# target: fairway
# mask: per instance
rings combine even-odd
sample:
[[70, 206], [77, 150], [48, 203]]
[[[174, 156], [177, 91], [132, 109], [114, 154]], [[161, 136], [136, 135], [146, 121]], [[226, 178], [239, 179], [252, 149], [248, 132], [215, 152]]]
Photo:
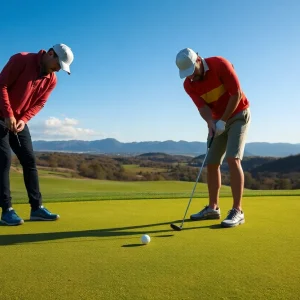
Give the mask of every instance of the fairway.
[[[173, 181], [130, 181], [128, 182], [120, 181], [64, 178], [52, 175], [43, 171], [40, 174], [40, 184], [44, 202], [89, 201], [109, 200], [158, 199], [174, 199], [189, 198], [191, 194], [195, 182]], [[11, 190], [14, 203], [26, 203], [28, 202], [22, 173], [11, 172]], [[275, 195], [286, 196], [300, 196], [300, 190], [253, 190], [245, 189], [244, 196], [271, 196]], [[203, 183], [198, 183], [195, 192], [195, 197], [208, 197], [207, 185]], [[231, 196], [231, 188], [228, 186], [222, 186], [220, 192], [222, 197]]]
[[[220, 220], [186, 222], [181, 232], [172, 231], [169, 224], [175, 221], [180, 222], [187, 205], [188, 199], [133, 200], [48, 203], [47, 207], [62, 216], [58, 222], [28, 222], [29, 208], [27, 204], [13, 205], [26, 224], [16, 227], [0, 226], [1, 277], [0, 299], [177, 299], [299, 299], [300, 266], [300, 242], [299, 233], [300, 221], [297, 212], [300, 208], [299, 198], [294, 196], [278, 197], [244, 197], [244, 206], [246, 223], [236, 228], [224, 229], [219, 227]], [[188, 215], [201, 209], [206, 203], [206, 199], [193, 199]], [[221, 202], [222, 219], [231, 205], [231, 199], [222, 197]], [[147, 233], [152, 239], [149, 245], [142, 245], [140, 239], [141, 235]]]

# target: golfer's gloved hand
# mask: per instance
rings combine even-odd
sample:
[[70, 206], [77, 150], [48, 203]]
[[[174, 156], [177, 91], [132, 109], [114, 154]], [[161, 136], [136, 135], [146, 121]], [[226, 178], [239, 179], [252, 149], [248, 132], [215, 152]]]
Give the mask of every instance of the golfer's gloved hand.
[[215, 136], [217, 136], [221, 134], [225, 131], [226, 122], [222, 121], [224, 120], [220, 120], [216, 122], [215, 127]]

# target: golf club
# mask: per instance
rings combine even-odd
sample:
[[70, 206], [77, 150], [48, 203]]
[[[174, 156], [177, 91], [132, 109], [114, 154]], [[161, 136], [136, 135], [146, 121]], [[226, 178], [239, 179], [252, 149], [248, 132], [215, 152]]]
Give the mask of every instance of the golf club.
[[181, 231], [185, 220], [186, 215], [190, 205], [191, 201], [193, 197], [194, 192], [200, 176], [208, 154], [208, 152], [211, 146], [214, 137], [214, 133], [212, 137], [207, 148], [206, 154], [203, 161], [197, 177], [192, 193], [187, 207], [181, 224], [182, 225], [178, 226], [172, 223], [171, 225], [170, 223], [171, 228], [176, 231]]
[[19, 146], [21, 147], [20, 141], [17, 133], [14, 134], [16, 135], [18, 142]]

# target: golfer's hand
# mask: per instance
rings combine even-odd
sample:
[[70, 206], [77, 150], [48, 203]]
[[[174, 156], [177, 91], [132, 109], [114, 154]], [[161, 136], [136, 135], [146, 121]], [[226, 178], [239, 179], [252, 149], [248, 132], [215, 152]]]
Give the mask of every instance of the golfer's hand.
[[13, 117], [8, 117], [10, 118], [5, 118], [5, 123], [8, 129], [11, 131], [15, 133], [17, 132], [17, 128], [16, 119]]
[[25, 122], [23, 120], [19, 120], [16, 125], [17, 127], [17, 132], [21, 132], [23, 130], [25, 126]]
[[215, 136], [217, 136], [221, 134], [225, 131], [226, 122], [225, 122], [221, 120], [217, 121], [217, 122], [215, 126]]
[[216, 130], [216, 128], [214, 122], [213, 121], [209, 123], [208, 122], [209, 137], [211, 138]]

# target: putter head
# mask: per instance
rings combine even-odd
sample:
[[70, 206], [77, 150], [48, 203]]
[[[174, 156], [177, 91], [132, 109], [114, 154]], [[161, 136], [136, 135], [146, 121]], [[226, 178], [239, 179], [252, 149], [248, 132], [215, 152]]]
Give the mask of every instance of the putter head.
[[182, 229], [182, 227], [180, 226], [178, 226], [174, 224], [170, 224], [171, 228], [176, 231], [181, 231]]

